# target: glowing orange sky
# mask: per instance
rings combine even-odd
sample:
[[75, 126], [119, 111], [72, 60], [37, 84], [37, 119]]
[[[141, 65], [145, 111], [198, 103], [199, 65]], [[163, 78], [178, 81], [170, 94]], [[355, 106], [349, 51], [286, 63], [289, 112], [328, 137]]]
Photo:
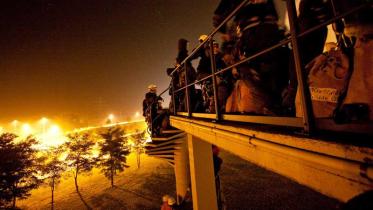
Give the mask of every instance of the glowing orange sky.
[[124, 115], [131, 115], [141, 108], [141, 102], [148, 84], [153, 83], [158, 85], [160, 91], [166, 88], [169, 82], [164, 69], [173, 66], [177, 51], [177, 40], [182, 37], [191, 40], [191, 47], [196, 46], [196, 40], [200, 34], [209, 33], [212, 29], [212, 14], [219, 1], [215, 0], [150, 0], [146, 1], [132, 0], [68, 0], [60, 1], [44, 0], [1, 0], [0, 8], [0, 122], [22, 117], [57, 116], [64, 113], [74, 113], [86, 118], [100, 117], [108, 112], [120, 112]]

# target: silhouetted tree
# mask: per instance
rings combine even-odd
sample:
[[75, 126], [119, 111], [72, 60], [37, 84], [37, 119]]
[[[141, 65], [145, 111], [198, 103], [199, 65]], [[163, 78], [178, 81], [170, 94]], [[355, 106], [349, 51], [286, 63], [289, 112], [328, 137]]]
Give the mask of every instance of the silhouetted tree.
[[137, 129], [135, 133], [132, 135], [133, 145], [133, 151], [137, 152], [136, 153], [137, 159], [137, 165], [139, 169], [140, 167], [140, 161], [141, 163], [140, 157], [143, 152], [144, 152], [144, 148], [146, 139], [146, 130], [145, 130], [142, 132], [141, 132]]
[[126, 163], [126, 156], [130, 154], [129, 149], [127, 145], [127, 138], [124, 137], [124, 132], [121, 128], [118, 127], [114, 128], [110, 128], [104, 133], [100, 134], [103, 140], [100, 144], [99, 166], [104, 175], [111, 181], [111, 186], [114, 187], [114, 176], [119, 172], [125, 171], [123, 169], [130, 167]]
[[68, 135], [68, 140], [65, 142], [64, 147], [67, 153], [66, 161], [67, 165], [73, 172], [76, 190], [79, 194], [78, 181], [78, 175], [82, 173], [91, 171], [96, 161], [92, 154], [92, 149], [95, 144], [90, 135], [86, 133], [74, 133]]
[[16, 208], [16, 202], [17, 198], [24, 199], [30, 196], [30, 191], [38, 187], [41, 182], [36, 176], [38, 171], [37, 165], [38, 159], [36, 155], [37, 150], [33, 147], [38, 143], [34, 138], [30, 136], [23, 140], [17, 139], [17, 143], [15, 140], [17, 136], [9, 133], [5, 133], [0, 136], [0, 207], [9, 207]]
[[47, 182], [50, 187], [51, 193], [51, 209], [53, 210], [54, 208], [54, 192], [56, 187], [59, 183], [63, 173], [65, 171], [66, 167], [64, 160], [60, 160], [63, 152], [63, 148], [62, 147], [58, 147], [56, 148], [52, 148], [45, 153], [44, 159], [44, 163], [41, 168], [41, 172], [42, 176]]

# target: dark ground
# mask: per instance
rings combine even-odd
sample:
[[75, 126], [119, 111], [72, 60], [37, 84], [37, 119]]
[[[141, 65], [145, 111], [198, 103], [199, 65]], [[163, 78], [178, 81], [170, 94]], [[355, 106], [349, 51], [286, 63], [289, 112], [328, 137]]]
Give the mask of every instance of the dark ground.
[[301, 185], [289, 179], [259, 167], [244, 160], [238, 157], [222, 151], [220, 155], [223, 160], [223, 164], [220, 173], [223, 196], [225, 197], [227, 210], [270, 210], [274, 209], [279, 210], [330, 210], [337, 209], [341, 204], [339, 201], [325, 196], [315, 191]]
[[[333, 210], [338, 209], [342, 203], [336, 200], [323, 195], [313, 190], [303, 186], [289, 179], [257, 166], [229, 153], [222, 151], [220, 155], [223, 160], [223, 164], [220, 173], [222, 192], [225, 202], [226, 210]], [[173, 170], [166, 165], [162, 165], [162, 167], [157, 167], [152, 176], [148, 176], [140, 188], [142, 194], [154, 195], [158, 195], [160, 201], [162, 195], [166, 194], [175, 195], [175, 180]]]

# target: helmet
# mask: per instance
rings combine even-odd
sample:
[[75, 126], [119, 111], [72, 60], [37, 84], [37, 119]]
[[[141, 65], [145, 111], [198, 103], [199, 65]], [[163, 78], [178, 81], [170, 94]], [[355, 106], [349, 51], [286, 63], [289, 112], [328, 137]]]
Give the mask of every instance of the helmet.
[[163, 196], [162, 199], [163, 202], [168, 202], [168, 201], [170, 197], [170, 196], [166, 194], [166, 195]]
[[208, 36], [203, 34], [203, 35], [200, 36], [198, 40], [201, 42], [205, 41], [208, 37]]
[[169, 197], [168, 201], [168, 205], [170, 205], [170, 206], [175, 204], [176, 202], [176, 201], [173, 197]]
[[151, 90], [156, 90], [157, 86], [153, 84], [152, 84], [148, 86], [148, 89]]

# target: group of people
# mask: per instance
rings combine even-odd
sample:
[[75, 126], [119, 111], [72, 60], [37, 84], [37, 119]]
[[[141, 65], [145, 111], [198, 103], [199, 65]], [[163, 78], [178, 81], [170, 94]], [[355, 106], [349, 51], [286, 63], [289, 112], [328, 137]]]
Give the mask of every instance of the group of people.
[[[217, 74], [215, 78], [209, 77], [213, 72], [212, 61], [217, 72], [241, 61], [277, 44], [287, 38], [287, 32], [279, 26], [276, 8], [272, 0], [251, 0], [234, 16], [232, 21], [219, 29], [222, 34], [221, 46], [207, 35], [201, 35], [198, 39], [200, 43], [204, 43], [197, 51], [193, 50], [193, 55], [185, 61], [189, 55], [188, 48], [188, 40], [182, 38], [178, 42], [178, 52], [175, 68], [167, 68], [167, 74], [172, 77], [170, 93], [173, 97], [169, 110], [213, 113], [217, 111], [224, 113], [250, 113], [264, 115], [274, 115], [301, 116], [298, 81], [291, 45], [283, 45], [256, 56], [252, 59], [230, 69]], [[372, 66], [373, 44], [372, 40], [373, 28], [372, 4], [367, 0], [342, 0], [333, 6], [331, 0], [300, 0], [296, 29], [298, 33], [303, 33], [337, 15], [357, 6], [365, 4], [370, 4], [357, 13], [335, 22], [333, 28], [338, 42], [334, 44], [325, 44], [328, 30], [326, 26], [320, 27], [307, 34], [300, 37], [298, 43], [300, 62], [306, 76], [306, 83], [309, 88], [315, 117], [333, 117], [342, 121], [350, 120], [373, 119], [373, 75], [371, 71]], [[151, 84], [143, 102], [143, 112], [148, 124], [152, 126], [152, 134], [156, 135], [160, 133], [165, 116], [159, 102], [163, 100], [156, 93], [156, 86]], [[222, 0], [213, 15], [213, 24], [216, 28], [237, 6], [241, 4], [242, 0]], [[217, 181], [215, 185], [220, 186], [218, 173], [223, 160], [218, 156], [220, 150], [213, 145], [214, 172]], [[178, 208], [175, 199], [165, 194], [161, 210], [170, 210]], [[195, 59], [200, 59], [196, 70], [190, 62]], [[200, 81], [195, 85], [190, 85], [196, 81]], [[219, 191], [216, 196], [221, 199]], [[186, 92], [190, 93], [187, 99]]]
[[[295, 62], [292, 50], [292, 44], [280, 45], [263, 53], [258, 53], [273, 46], [286, 39], [288, 32], [278, 24], [278, 16], [274, 0], [251, 0], [238, 11], [229, 22], [219, 29], [222, 38], [221, 45], [206, 35], [201, 35], [198, 39], [202, 46], [197, 50], [193, 50], [192, 55], [185, 61], [189, 55], [187, 39], [178, 40], [178, 53], [175, 67], [167, 69], [167, 74], [172, 77], [170, 92], [173, 97], [170, 106], [170, 110], [209, 113], [243, 113], [259, 115], [292, 116], [302, 117], [303, 113], [298, 80], [300, 76], [296, 73]], [[373, 29], [372, 6], [370, 0], [342, 0], [333, 6], [333, 0], [300, 0], [298, 13], [295, 27], [298, 33], [302, 33], [327, 21], [335, 15], [345, 12], [360, 5], [368, 5], [358, 12], [348, 16], [342, 20], [338, 20], [333, 23], [333, 27], [337, 43], [326, 43], [327, 33], [327, 26], [323, 26], [307, 34], [301, 36], [298, 40], [299, 61], [304, 74], [306, 75], [304, 83], [309, 87], [314, 117], [319, 118], [332, 118], [339, 122], [348, 122], [352, 120], [368, 120], [373, 119], [373, 85], [370, 81], [373, 77], [371, 73], [372, 59], [372, 39]], [[146, 96], [143, 103], [144, 113], [149, 124], [154, 121], [158, 121], [157, 128], [152, 131], [159, 134], [164, 115], [159, 114], [159, 99], [150, 86], [150, 92]], [[219, 26], [222, 22], [243, 0], [221, 0], [213, 15], [213, 26]], [[216, 71], [225, 69], [214, 77], [210, 76], [214, 66]], [[194, 68], [191, 61], [199, 58], [198, 67]], [[240, 61], [240, 65], [227, 69], [226, 68]], [[241, 60], [251, 57], [258, 54], [245, 63]]]
[[[219, 47], [219, 43], [214, 41], [212, 45], [212, 51], [210, 47], [210, 43], [206, 41], [208, 37], [207, 35], [202, 35], [197, 39], [201, 43], [205, 42], [190, 58], [190, 59], [181, 66], [182, 62], [188, 55], [188, 41], [185, 39], [180, 39], [178, 46], [178, 55], [176, 59], [176, 63], [177, 71], [173, 72], [174, 68], [167, 69], [167, 74], [172, 77], [172, 87], [170, 90], [170, 94], [175, 90], [184, 87], [187, 83], [190, 84], [198, 80], [202, 80], [200, 84], [201, 88], [196, 88], [193, 84], [188, 87], [190, 106], [191, 112], [207, 112], [211, 113], [215, 112], [214, 100], [213, 81], [212, 77], [203, 81], [202, 78], [208, 77], [211, 73], [211, 54], [213, 54], [213, 58], [217, 69], [221, 69], [227, 66], [223, 59], [223, 55]], [[232, 76], [231, 72], [227, 71], [226, 72], [218, 75], [217, 80], [219, 95], [223, 96], [227, 96], [228, 91], [232, 88]], [[174, 95], [175, 99], [174, 101], [177, 111], [187, 111], [187, 101], [185, 95], [185, 91], [179, 91]], [[196, 70], [192, 65], [191, 60], [200, 59]], [[220, 107], [224, 108], [224, 103], [222, 102]], [[218, 100], [218, 102], [225, 100], [221, 97], [222, 100]], [[173, 104], [169, 107], [173, 109]]]
[[[278, 16], [274, 1], [270, 0], [251, 0], [226, 24], [219, 30], [222, 35], [221, 48], [218, 42], [213, 41], [212, 46], [206, 35], [201, 35], [198, 40], [205, 43], [197, 51], [193, 50], [191, 58], [182, 63], [189, 55], [188, 48], [188, 40], [180, 39], [178, 43], [178, 55], [176, 59], [176, 72], [173, 67], [166, 71], [172, 77], [171, 92], [179, 89], [188, 84], [189, 99], [186, 98], [185, 89], [174, 93], [174, 103], [169, 108], [175, 107], [177, 111], [187, 111], [187, 101], [191, 112], [200, 112], [215, 113], [215, 99], [221, 113], [248, 113], [264, 115], [294, 116], [297, 108], [296, 99], [298, 87], [298, 82], [291, 45], [283, 45], [261, 54], [252, 59], [233, 68], [217, 74], [215, 80], [211, 77], [204, 79], [213, 73], [211, 62], [215, 62], [216, 72], [273, 46], [286, 39], [288, 32], [278, 24]], [[364, 4], [368, 0], [344, 0], [333, 8], [331, 0], [300, 0], [296, 29], [300, 34], [330, 19], [335, 11], [341, 13], [360, 4]], [[313, 92], [308, 76], [313, 66], [307, 65], [320, 55], [323, 55], [327, 34], [327, 27], [324, 26], [300, 38], [298, 42], [301, 65], [305, 71], [313, 100], [316, 93], [326, 94], [330, 87], [319, 87]], [[337, 45], [348, 58], [351, 65], [353, 65], [353, 56], [346, 48], [353, 48], [353, 39], [349, 39], [349, 43], [346, 35], [349, 30], [344, 30], [344, 25], [364, 25], [364, 29], [358, 27], [359, 31], [355, 31], [356, 39], [370, 42], [371, 38], [372, 18], [364, 16], [372, 10], [371, 6], [353, 17], [345, 18], [346, 22], [338, 21], [334, 24], [334, 30], [338, 41]], [[216, 28], [243, 0], [222, 0], [214, 12], [213, 24]], [[192, 66], [191, 60], [199, 58], [199, 63], [196, 69]], [[333, 93], [338, 98], [343, 97], [341, 91], [337, 88]], [[348, 83], [350, 75], [346, 72], [344, 83]], [[371, 97], [363, 102], [371, 106]], [[325, 103], [337, 102], [326, 99]], [[199, 81], [195, 86], [189, 84]], [[215, 81], [216, 91], [212, 88]], [[370, 45], [365, 42], [365, 48]], [[329, 61], [323, 61], [326, 66]], [[319, 76], [318, 80], [324, 79]]]
[[[190, 111], [199, 113], [242, 113], [258, 115], [287, 116], [293, 116], [302, 117], [303, 113], [294, 58], [291, 44], [285, 44], [258, 55], [246, 62], [242, 62], [245, 59], [273, 46], [286, 39], [288, 32], [279, 25], [277, 11], [273, 0], [251, 0], [238, 11], [236, 15], [219, 30], [222, 40], [220, 44], [206, 35], [201, 35], [198, 40], [202, 45], [198, 50], [194, 50], [188, 60], [184, 61], [189, 55], [187, 39], [178, 40], [178, 51], [175, 68], [167, 68], [167, 74], [172, 78], [169, 93], [173, 96], [168, 109], [180, 112]], [[365, 120], [373, 119], [373, 86], [369, 81], [373, 77], [371, 73], [372, 59], [372, 42], [373, 22], [371, 14], [372, 8], [371, 4], [364, 9], [341, 20], [337, 20], [333, 25], [337, 43], [326, 43], [327, 33], [327, 26], [320, 27], [312, 32], [302, 36], [298, 40], [298, 48], [300, 60], [310, 92], [314, 116], [318, 118], [332, 118], [340, 122], [347, 122], [351, 120]], [[332, 7], [332, 0], [300, 0], [296, 24], [297, 33], [305, 32], [335, 16], [359, 5], [368, 4], [369, 0], [344, 0], [340, 1]], [[161, 99], [155, 93], [156, 86], [149, 87], [149, 91], [146, 95], [143, 104], [143, 111], [149, 125], [153, 125], [152, 132], [155, 136], [159, 133], [166, 119], [159, 102]], [[213, 24], [216, 28], [243, 0], [221, 0], [213, 15]], [[216, 71], [225, 70], [217, 74], [214, 78], [210, 76], [213, 72], [212, 61]], [[193, 59], [200, 59], [196, 69], [192, 64]], [[226, 68], [240, 61], [241, 64], [230, 69]]]

